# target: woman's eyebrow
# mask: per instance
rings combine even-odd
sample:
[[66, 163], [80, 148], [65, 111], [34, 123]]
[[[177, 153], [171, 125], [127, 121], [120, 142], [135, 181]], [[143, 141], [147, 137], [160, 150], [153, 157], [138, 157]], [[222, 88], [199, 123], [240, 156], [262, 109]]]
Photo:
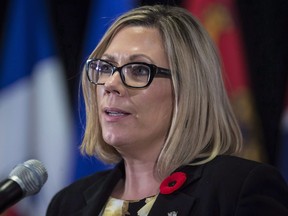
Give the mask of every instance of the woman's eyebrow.
[[108, 54], [104, 54], [104, 56], [103, 54], [101, 58], [104, 58], [106, 60], [116, 61], [116, 57], [112, 55]]
[[[137, 59], [141, 58], [145, 58], [143, 59], [150, 61], [148, 62], [153, 63], [153, 60], [148, 56], [144, 54], [131, 54], [133, 55], [129, 55], [127, 58], [128, 61], [130, 62], [137, 61]], [[118, 59], [116, 55], [107, 54], [103, 54], [102, 58], [105, 60], [110, 60], [108, 61], [114, 62], [116, 63]]]
[[153, 62], [151, 58], [144, 54], [134, 54], [130, 56], [129, 57], [130, 62], [131, 61], [135, 61], [136, 59], [143, 58], [150, 61], [151, 62]]

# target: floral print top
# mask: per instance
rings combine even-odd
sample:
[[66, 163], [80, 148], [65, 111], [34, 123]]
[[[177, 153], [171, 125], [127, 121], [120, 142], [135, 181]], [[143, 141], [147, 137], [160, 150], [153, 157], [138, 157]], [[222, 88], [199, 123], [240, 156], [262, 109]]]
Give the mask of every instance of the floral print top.
[[118, 199], [111, 197], [109, 197], [108, 201], [103, 211], [103, 212], [102, 216], [147, 216], [149, 213], [157, 197], [157, 195], [150, 197], [139, 200], [136, 200], [130, 201]]

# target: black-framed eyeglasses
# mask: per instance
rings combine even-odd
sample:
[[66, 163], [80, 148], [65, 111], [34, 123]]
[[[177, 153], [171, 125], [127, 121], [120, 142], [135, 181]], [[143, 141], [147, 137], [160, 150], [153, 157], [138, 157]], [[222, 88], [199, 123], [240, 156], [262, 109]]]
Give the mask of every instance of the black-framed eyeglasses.
[[117, 70], [120, 74], [121, 79], [125, 86], [136, 88], [143, 88], [149, 86], [155, 76], [170, 77], [171, 73], [169, 69], [162, 68], [155, 65], [142, 62], [132, 62], [124, 65], [120, 67], [115, 66], [109, 62], [101, 59], [88, 59], [86, 63], [86, 71], [88, 79], [92, 84], [99, 85], [104, 85], [110, 76], [112, 76]]

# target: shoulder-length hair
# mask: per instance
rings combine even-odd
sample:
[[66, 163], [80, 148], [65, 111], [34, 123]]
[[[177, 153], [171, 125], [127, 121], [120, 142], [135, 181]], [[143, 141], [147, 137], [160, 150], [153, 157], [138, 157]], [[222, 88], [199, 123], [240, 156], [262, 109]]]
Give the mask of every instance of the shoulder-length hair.
[[[164, 145], [159, 155], [155, 168], [160, 176], [166, 176], [180, 166], [190, 164], [203, 164], [222, 154], [235, 154], [240, 150], [242, 143], [242, 138], [239, 127], [230, 105], [223, 83], [221, 65], [218, 55], [213, 43], [207, 33], [195, 18], [183, 8], [178, 7], [155, 5], [157, 6], [143, 6], [132, 10], [119, 17], [111, 26], [90, 56], [90, 58], [100, 58], [108, 47], [117, 32], [127, 26], [140, 26], [157, 29], [161, 35], [165, 49], [167, 55], [172, 76], [172, 83], [174, 91], [174, 104], [170, 128]], [[81, 146], [82, 153], [95, 156], [106, 163], [117, 163], [122, 159], [121, 155], [111, 146], [104, 142], [98, 117], [96, 91], [96, 87], [88, 82], [85, 71], [83, 71], [82, 85], [86, 108], [86, 128], [82, 145]]]

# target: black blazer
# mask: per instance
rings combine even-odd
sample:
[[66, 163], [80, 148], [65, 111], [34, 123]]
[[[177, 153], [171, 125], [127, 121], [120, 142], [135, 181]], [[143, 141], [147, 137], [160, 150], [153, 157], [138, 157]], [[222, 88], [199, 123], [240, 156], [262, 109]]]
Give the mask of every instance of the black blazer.
[[[206, 164], [197, 166], [187, 166], [177, 169], [187, 174], [187, 180], [181, 188], [173, 193], [168, 195], [159, 194], [148, 216], [167, 216], [173, 211], [178, 212], [177, 216], [249, 216], [288, 216], [288, 188], [286, 183], [277, 170], [270, 166], [230, 156], [220, 156]], [[123, 163], [120, 163], [112, 170], [97, 173], [77, 181], [56, 194], [49, 205], [47, 212], [47, 216], [98, 216], [117, 182], [123, 177], [124, 173]]]

